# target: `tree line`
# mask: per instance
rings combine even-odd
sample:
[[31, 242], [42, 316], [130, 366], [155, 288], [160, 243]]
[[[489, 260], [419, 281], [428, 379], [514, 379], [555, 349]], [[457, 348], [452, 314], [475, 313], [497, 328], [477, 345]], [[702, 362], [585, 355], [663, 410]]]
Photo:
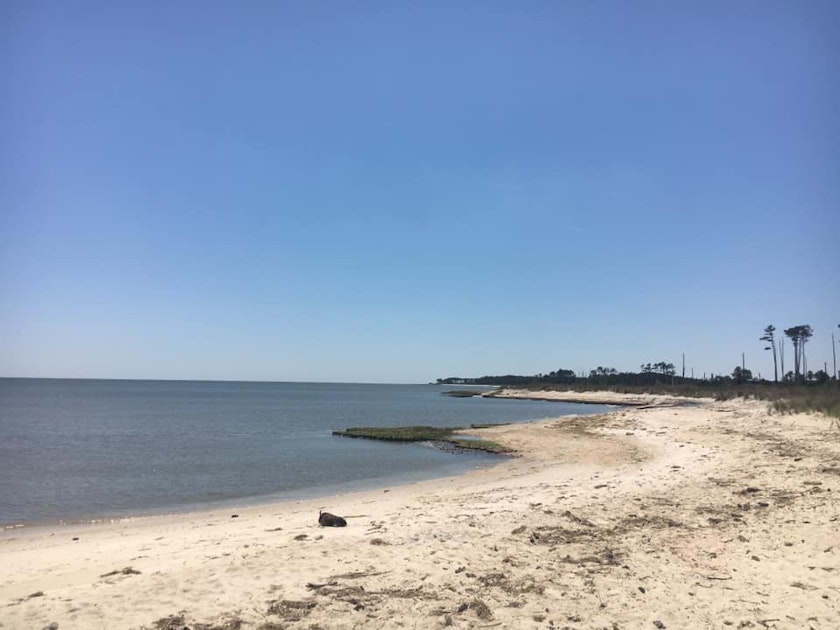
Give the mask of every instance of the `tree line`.
[[[809, 325], [797, 325], [784, 330], [784, 335], [790, 339], [794, 353], [794, 371], [786, 373], [784, 367], [784, 348], [783, 339], [776, 339], [775, 333], [776, 329], [774, 325], [768, 325], [764, 330], [764, 334], [759, 340], [769, 343], [764, 349], [772, 351], [774, 366], [774, 382], [778, 382], [779, 362], [781, 362], [781, 370], [784, 382], [801, 382], [805, 380], [828, 380], [829, 376], [824, 370], [820, 370], [816, 373], [807, 370], [807, 360], [805, 350], [807, 343], [813, 335], [813, 328]], [[832, 349], [836, 356], [834, 341], [832, 334]], [[835, 373], [834, 378], [838, 377]]]
[[514, 375], [471, 377], [458, 377], [438, 378], [436, 383], [441, 384], [493, 385], [518, 385], [547, 384], [567, 384], [576, 382], [576, 376], [573, 370], [559, 369], [548, 374], [526, 375]]
[[[704, 384], [711, 383], [716, 385], [741, 384], [756, 381], [751, 370], [744, 365], [736, 366], [730, 375], [713, 374], [707, 379], [705, 375], [702, 379], [685, 376], [684, 360], [681, 376], [677, 376], [675, 364], [665, 361], [641, 363], [639, 372], [621, 372], [611, 367], [598, 366], [586, 375], [576, 375], [574, 371], [562, 368], [546, 374], [467, 377], [450, 377], [437, 379], [438, 384], [495, 385], [526, 385], [531, 386], [580, 383], [609, 386], [624, 385], [649, 386], [663, 384]], [[786, 384], [818, 384], [837, 379], [835, 341], [832, 333], [832, 348], [835, 361], [833, 377], [824, 370], [812, 371], [807, 369], [806, 345], [814, 334], [811, 325], [803, 324], [784, 329], [784, 336], [778, 338], [775, 326], [768, 324], [759, 340], [765, 342], [765, 350], [772, 352], [774, 368], [774, 383], [780, 383], [779, 373], [783, 374], [780, 382]], [[793, 348], [793, 370], [785, 372], [785, 352], [784, 337], [788, 337]]]

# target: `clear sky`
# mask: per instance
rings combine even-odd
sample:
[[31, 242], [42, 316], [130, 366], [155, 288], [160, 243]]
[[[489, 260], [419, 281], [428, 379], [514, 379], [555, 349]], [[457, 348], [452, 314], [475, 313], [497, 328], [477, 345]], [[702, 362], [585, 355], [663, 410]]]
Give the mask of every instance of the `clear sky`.
[[446, 376], [586, 370], [602, 365], [628, 371], [662, 359], [701, 373], [730, 372], [746, 352], [747, 367], [772, 377], [772, 359], [758, 339], [766, 325], [810, 324], [816, 332], [808, 348], [809, 368], [832, 367], [831, 331], [840, 339], [840, 3], [835, 1], [299, 2], [111, 2], [5, 0], [0, 7], [0, 376], [423, 382]]

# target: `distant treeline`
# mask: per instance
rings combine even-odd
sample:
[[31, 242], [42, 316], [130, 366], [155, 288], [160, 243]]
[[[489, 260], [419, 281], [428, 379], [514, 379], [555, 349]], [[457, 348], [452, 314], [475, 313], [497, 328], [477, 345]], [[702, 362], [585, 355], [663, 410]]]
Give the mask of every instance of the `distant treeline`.
[[471, 378], [463, 377], [457, 377], [441, 378], [437, 379], [437, 384], [498, 385], [525, 385], [548, 384], [568, 384], [576, 382], [577, 378], [572, 370], [561, 369], [547, 374], [540, 374], [532, 376], [516, 375], [490, 376], [484, 376]]
[[[572, 370], [560, 369], [547, 374], [525, 375], [512, 375], [469, 377], [450, 377], [437, 379], [437, 384], [446, 384], [512, 386], [534, 387], [563, 384], [570, 385], [615, 387], [622, 386], [693, 385], [703, 387], [714, 387], [750, 383], [772, 383], [766, 380], [753, 378], [752, 371], [737, 365], [731, 374], [713, 374], [706, 378], [695, 378], [678, 376], [674, 365], [666, 362], [641, 364], [639, 372], [619, 372], [613, 368], [599, 367], [590, 371], [588, 376], [576, 375]], [[809, 373], [797, 382], [805, 384], [820, 384], [830, 380], [829, 375], [822, 371]], [[795, 383], [791, 372], [782, 381], [787, 384]]]
[[[752, 371], [746, 367], [742, 353], [742, 365], [736, 365], [731, 374], [712, 374], [707, 378], [692, 378], [685, 377], [685, 355], [680, 377], [674, 364], [665, 361], [641, 364], [639, 372], [619, 372], [613, 368], [599, 366], [586, 376], [567, 369], [559, 369], [548, 374], [437, 378], [437, 384], [493, 385], [498, 386], [510, 385], [532, 387], [556, 385], [595, 386], [638, 386], [681, 385], [705, 387], [736, 386], [749, 383], [758, 385], [770, 383], [768, 379], [754, 378]], [[803, 324], [784, 329], [784, 336], [776, 336], [776, 326], [770, 325], [765, 327], [759, 341], [764, 342], [763, 350], [772, 352], [773, 364], [773, 383], [777, 385], [819, 385], [838, 382], [836, 359], [835, 336], [831, 334], [833, 369], [831, 374], [825, 369], [815, 371], [809, 370], [805, 351], [806, 345], [813, 336], [811, 325]], [[793, 370], [785, 371], [785, 337], [793, 348]]]
[[589, 376], [576, 375], [574, 371], [562, 368], [546, 374], [524, 375], [486, 376], [473, 378], [453, 377], [437, 379], [437, 384], [500, 385], [537, 386], [542, 385], [565, 384], [634, 385], [652, 385], [664, 383], [674, 384], [695, 382], [695, 379], [677, 377], [675, 367], [672, 363], [659, 362], [642, 364], [639, 373], [627, 372], [620, 373], [614, 368], [599, 367], [590, 371]]
[[438, 378], [437, 383], [443, 385], [484, 385], [507, 386], [531, 386], [565, 384], [598, 384], [611, 386], [616, 385], [641, 385], [703, 383], [701, 379], [682, 378], [674, 376], [650, 373], [618, 373], [607, 375], [584, 377], [576, 376], [572, 371], [564, 370], [567, 374], [561, 375], [519, 375], [485, 376], [472, 378], [460, 377]]

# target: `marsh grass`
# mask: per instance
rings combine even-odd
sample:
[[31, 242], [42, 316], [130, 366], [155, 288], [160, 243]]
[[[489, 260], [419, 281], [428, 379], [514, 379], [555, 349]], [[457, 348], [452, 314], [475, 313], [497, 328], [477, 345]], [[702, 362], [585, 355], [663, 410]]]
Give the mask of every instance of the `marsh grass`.
[[407, 426], [405, 427], [354, 427], [339, 431], [334, 431], [333, 434], [345, 437], [354, 437], [392, 441], [403, 441], [407, 442], [422, 441], [449, 440], [455, 432], [463, 430], [462, 428], [444, 428], [425, 426]]
[[452, 397], [461, 398], [465, 398], [480, 397], [482, 394], [487, 393], [488, 390], [452, 390], [450, 391], [446, 391], [441, 393], [441, 395]]
[[512, 452], [512, 450], [498, 443], [486, 440], [452, 439], [447, 442], [460, 449], [471, 450], [476, 450], [491, 453], [503, 454]]
[[773, 400], [770, 407], [775, 411], [781, 413], [802, 413], [814, 411], [823, 413], [834, 418], [840, 418], [840, 390], [836, 387], [821, 387], [817, 388], [810, 388], [799, 395]]
[[487, 440], [462, 438], [458, 434], [468, 429], [461, 427], [446, 428], [423, 426], [409, 426], [405, 427], [354, 427], [339, 431], [334, 431], [333, 435], [344, 437], [362, 438], [389, 441], [406, 442], [433, 442], [442, 443], [456, 449], [473, 450], [499, 454], [512, 452], [507, 448], [500, 444]]

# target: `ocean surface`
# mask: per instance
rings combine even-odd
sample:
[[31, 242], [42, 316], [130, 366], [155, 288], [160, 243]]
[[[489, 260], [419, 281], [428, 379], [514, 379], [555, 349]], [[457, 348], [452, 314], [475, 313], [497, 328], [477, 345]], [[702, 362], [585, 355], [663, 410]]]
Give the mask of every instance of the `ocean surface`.
[[419, 444], [400, 444], [332, 436], [332, 431], [353, 426], [399, 426], [404, 425], [461, 426], [489, 422], [519, 422], [562, 415], [604, 412], [608, 406], [442, 396], [453, 386], [414, 385], [29, 379], [0, 378], [0, 527], [16, 524], [55, 523], [232, 506], [276, 500], [298, 499], [452, 475], [499, 462], [499, 455], [450, 453]]

